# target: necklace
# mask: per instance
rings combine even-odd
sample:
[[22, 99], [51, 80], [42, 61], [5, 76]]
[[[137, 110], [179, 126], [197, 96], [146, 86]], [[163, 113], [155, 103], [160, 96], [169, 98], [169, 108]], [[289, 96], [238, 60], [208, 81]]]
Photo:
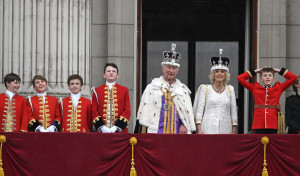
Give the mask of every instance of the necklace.
[[213, 87], [218, 94], [219, 92], [219, 94], [223, 92], [225, 87], [224, 85], [221, 89], [217, 89], [214, 83]]

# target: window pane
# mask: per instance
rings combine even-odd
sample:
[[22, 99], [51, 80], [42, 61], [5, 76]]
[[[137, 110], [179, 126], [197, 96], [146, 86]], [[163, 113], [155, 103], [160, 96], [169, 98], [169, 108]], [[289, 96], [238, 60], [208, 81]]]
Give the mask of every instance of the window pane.
[[148, 42], [147, 43], [147, 84], [149, 84], [153, 78], [155, 78], [163, 75], [162, 70], [161, 63], [163, 59], [163, 51], [170, 51], [171, 49], [171, 43], [175, 43], [176, 45], [176, 52], [182, 53], [182, 57], [180, 61], [180, 68], [177, 77], [180, 81], [187, 85], [188, 81], [188, 51], [188, 42], [184, 42], [164, 41], [150, 41]]
[[238, 42], [196, 42], [196, 66], [195, 64], [196, 69], [195, 82], [196, 80], [195, 88], [196, 92], [201, 83], [202, 84], [210, 84], [209, 77], [211, 66], [210, 60], [212, 56], [213, 57], [219, 56], [219, 49], [222, 48], [223, 50], [223, 56], [229, 58], [231, 62], [230, 61], [229, 67], [229, 71], [231, 75], [230, 79], [229, 84], [233, 86], [235, 90], [236, 96], [237, 99], [238, 97], [238, 92], [237, 94], [238, 87], [238, 83], [237, 79], [238, 73], [238, 65], [239, 67], [238, 58]]

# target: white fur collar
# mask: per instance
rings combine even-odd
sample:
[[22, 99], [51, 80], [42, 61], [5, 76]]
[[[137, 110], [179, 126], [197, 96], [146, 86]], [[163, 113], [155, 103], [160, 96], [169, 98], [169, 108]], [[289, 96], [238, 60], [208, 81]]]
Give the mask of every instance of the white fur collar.
[[161, 77], [153, 79], [151, 83], [151, 84], [154, 89], [160, 89], [163, 91], [161, 92], [166, 92], [168, 89], [171, 93], [172, 91], [172, 95], [182, 95], [184, 94], [184, 90], [188, 92], [190, 94], [191, 92], [186, 85], [182, 84], [180, 80], [178, 79], [175, 80], [177, 81], [170, 85], [170, 83], [164, 80], [162, 75]]

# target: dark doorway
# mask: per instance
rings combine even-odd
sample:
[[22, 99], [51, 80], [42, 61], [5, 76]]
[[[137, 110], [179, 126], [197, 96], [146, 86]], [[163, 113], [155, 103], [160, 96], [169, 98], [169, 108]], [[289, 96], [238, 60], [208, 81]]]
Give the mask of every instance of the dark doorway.
[[229, 68], [231, 73], [231, 80], [229, 83], [235, 87], [238, 108], [239, 126], [239, 133], [243, 133], [244, 115], [243, 113], [244, 109], [243, 103], [244, 99], [244, 88], [237, 83], [236, 76], [240, 73], [244, 72], [245, 40], [246, 6], [246, 0], [142, 0], [142, 83], [142, 92], [153, 78], [162, 75], [160, 64], [162, 60], [162, 52], [166, 50], [170, 50], [171, 42], [177, 43], [177, 51], [183, 54], [184, 65], [180, 68], [179, 74], [179, 79], [187, 85], [192, 92], [191, 98], [193, 100], [199, 84], [209, 84], [208, 77], [210, 69], [210, 57], [218, 56], [218, 49], [221, 48], [224, 50], [224, 55], [230, 58], [233, 61]]

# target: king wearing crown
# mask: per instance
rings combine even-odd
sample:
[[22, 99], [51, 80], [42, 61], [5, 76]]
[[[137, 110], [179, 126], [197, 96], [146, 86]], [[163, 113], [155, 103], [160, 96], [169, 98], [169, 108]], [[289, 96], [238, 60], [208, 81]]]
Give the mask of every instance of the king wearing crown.
[[179, 79], [176, 78], [180, 66], [179, 61], [181, 58], [181, 54], [175, 51], [176, 47], [176, 44], [171, 44], [171, 51], [164, 51], [163, 54], [162, 69], [163, 75], [158, 78], [153, 79], [151, 83], [147, 86], [142, 96], [137, 116], [137, 122], [135, 130], [136, 133], [153, 133], [176, 134], [180, 133], [183, 134], [188, 133], [192, 133], [195, 129], [195, 125], [193, 117], [193, 112], [192, 105], [190, 97], [191, 92], [185, 84], [181, 83]]

